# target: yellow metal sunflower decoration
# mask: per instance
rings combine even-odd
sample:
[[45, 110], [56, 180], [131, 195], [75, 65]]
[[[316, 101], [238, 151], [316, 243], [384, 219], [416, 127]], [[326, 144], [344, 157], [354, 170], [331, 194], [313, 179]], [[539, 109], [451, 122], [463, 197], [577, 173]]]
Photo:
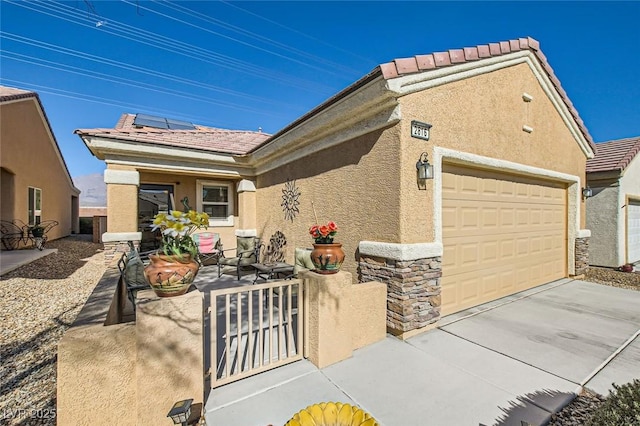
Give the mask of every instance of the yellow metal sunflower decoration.
[[309, 406], [295, 414], [284, 426], [380, 426], [375, 419], [358, 407], [348, 404], [329, 402], [325, 402]]

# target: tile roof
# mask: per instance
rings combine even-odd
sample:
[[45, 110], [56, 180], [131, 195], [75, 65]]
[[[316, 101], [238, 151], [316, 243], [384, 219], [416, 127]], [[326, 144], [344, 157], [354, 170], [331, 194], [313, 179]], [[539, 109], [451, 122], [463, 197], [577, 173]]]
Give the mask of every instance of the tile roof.
[[134, 126], [133, 122], [135, 118], [135, 114], [123, 114], [114, 128], [78, 129], [73, 133], [83, 136], [105, 137], [111, 139], [185, 148], [232, 154], [245, 154], [258, 145], [268, 139], [272, 135], [262, 132], [230, 130], [195, 125], [196, 130], [180, 130], [160, 129], [143, 126]]
[[383, 63], [375, 68], [369, 73], [351, 85], [274, 134], [273, 139], [285, 133], [294, 127], [310, 118], [334, 103], [380, 76], [387, 80], [410, 74], [420, 73], [469, 62], [482, 60], [487, 58], [496, 57], [519, 51], [529, 50], [536, 56], [551, 82], [561, 97], [591, 148], [595, 153], [595, 144], [584, 123], [570, 100], [541, 50], [538, 41], [530, 37], [449, 50], [445, 52], [438, 52], [406, 58], [399, 58], [387, 63]]
[[7, 101], [26, 98], [33, 97], [37, 98], [37, 94], [34, 92], [24, 90], [5, 86], [0, 86], [0, 101], [4, 102]]
[[622, 172], [638, 154], [640, 151], [640, 136], [634, 138], [620, 139], [596, 144], [597, 149], [596, 156], [592, 159], [588, 159], [586, 169], [587, 173], [592, 173], [610, 171], [617, 171]]
[[400, 58], [379, 66], [384, 78], [390, 79], [409, 74], [421, 72], [468, 62], [481, 60], [486, 58], [499, 56], [518, 51], [529, 50], [534, 54], [547, 74], [554, 87], [563, 100], [572, 116], [580, 128], [585, 138], [595, 152], [595, 144], [584, 123], [554, 73], [545, 56], [542, 52], [538, 41], [530, 37], [505, 41], [449, 50], [445, 52], [438, 52], [425, 55], [420, 55], [409, 58]]

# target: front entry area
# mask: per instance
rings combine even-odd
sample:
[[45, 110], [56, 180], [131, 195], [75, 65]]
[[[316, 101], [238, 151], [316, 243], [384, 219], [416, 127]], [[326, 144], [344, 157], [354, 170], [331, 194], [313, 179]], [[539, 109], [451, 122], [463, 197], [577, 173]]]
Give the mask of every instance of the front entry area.
[[447, 315], [567, 276], [567, 190], [565, 184], [539, 180], [460, 166], [444, 165], [442, 177], [442, 196], [443, 266], [441, 315]]

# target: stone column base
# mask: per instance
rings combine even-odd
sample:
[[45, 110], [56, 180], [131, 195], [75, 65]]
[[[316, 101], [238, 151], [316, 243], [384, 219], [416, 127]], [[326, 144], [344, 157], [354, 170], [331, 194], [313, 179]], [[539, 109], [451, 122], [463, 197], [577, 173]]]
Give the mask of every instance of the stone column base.
[[359, 263], [361, 281], [379, 281], [387, 284], [387, 329], [394, 335], [417, 334], [415, 330], [422, 329], [437, 322], [440, 316], [442, 263], [441, 256], [437, 256], [413, 260], [397, 260], [381, 257], [361, 255]]
[[583, 276], [587, 272], [589, 265], [589, 237], [583, 237], [581, 238], [576, 238], [575, 243], [575, 276]]

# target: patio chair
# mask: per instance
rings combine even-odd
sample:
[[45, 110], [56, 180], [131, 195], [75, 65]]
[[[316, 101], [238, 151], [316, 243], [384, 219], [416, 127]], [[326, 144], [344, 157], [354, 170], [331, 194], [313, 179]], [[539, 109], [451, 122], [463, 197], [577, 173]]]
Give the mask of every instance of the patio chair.
[[297, 278], [299, 272], [316, 269], [311, 259], [311, 248], [300, 248], [296, 247], [294, 255], [294, 263], [293, 278]]
[[[218, 277], [221, 277], [224, 267], [231, 267], [235, 268], [237, 275], [237, 279], [240, 280], [241, 276], [241, 270], [246, 267], [258, 262], [258, 256], [261, 246], [259, 237], [237, 237], [237, 241], [236, 248], [232, 249], [221, 250], [218, 260]], [[236, 257], [226, 257], [224, 253], [231, 250], [236, 250]]]
[[193, 240], [198, 250], [197, 256], [197, 260], [200, 265], [211, 264], [214, 260], [217, 262], [222, 252], [222, 245], [219, 233], [206, 232], [193, 234]]
[[148, 262], [148, 255], [156, 251], [138, 252], [134, 246], [132, 241], [128, 241], [129, 252], [123, 253], [117, 265], [126, 288], [128, 298], [135, 308], [135, 303], [136, 295], [138, 291], [151, 288], [146, 279], [144, 273], [144, 268]]

